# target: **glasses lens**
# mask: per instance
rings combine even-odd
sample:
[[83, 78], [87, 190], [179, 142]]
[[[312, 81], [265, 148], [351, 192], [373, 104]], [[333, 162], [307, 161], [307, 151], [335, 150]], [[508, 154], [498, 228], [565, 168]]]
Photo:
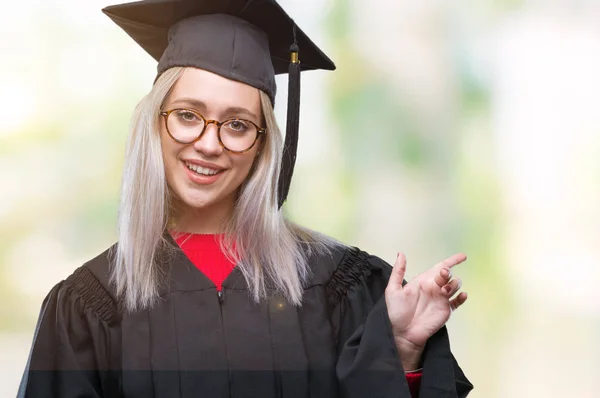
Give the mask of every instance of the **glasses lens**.
[[241, 119], [232, 119], [223, 123], [220, 130], [221, 139], [224, 146], [228, 149], [234, 151], [244, 151], [250, 148], [256, 140], [258, 131], [257, 127], [251, 122]]
[[170, 113], [167, 122], [167, 126], [170, 134], [177, 140], [183, 143], [190, 143], [196, 139], [202, 132], [206, 122], [198, 115], [188, 110], [178, 109]]

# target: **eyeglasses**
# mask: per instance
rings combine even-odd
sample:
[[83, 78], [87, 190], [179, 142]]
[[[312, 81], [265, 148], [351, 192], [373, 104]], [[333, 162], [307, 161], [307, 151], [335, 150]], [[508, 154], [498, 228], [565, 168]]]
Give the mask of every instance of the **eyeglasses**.
[[266, 129], [258, 126], [254, 123], [245, 119], [233, 118], [221, 122], [214, 120], [207, 120], [202, 115], [195, 111], [189, 109], [180, 108], [167, 111], [161, 111], [159, 115], [164, 116], [168, 135], [175, 141], [182, 144], [190, 144], [200, 139], [209, 124], [215, 124], [218, 129], [218, 139], [221, 146], [228, 151], [235, 153], [243, 153], [249, 151], [255, 144], [260, 136], [266, 134]]

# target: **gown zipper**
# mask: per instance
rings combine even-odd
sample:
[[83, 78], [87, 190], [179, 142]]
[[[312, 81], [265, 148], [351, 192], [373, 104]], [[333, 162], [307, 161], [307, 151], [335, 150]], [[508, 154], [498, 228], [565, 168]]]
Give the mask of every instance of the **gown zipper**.
[[223, 342], [225, 350], [227, 371], [229, 396], [231, 397], [232, 395], [231, 376], [229, 372], [229, 356], [227, 342], [227, 334], [225, 330], [225, 323], [223, 317], [223, 307], [224, 299], [222, 290], [217, 290], [217, 296], [219, 304], [221, 325], [222, 329], [223, 337], [224, 337]]

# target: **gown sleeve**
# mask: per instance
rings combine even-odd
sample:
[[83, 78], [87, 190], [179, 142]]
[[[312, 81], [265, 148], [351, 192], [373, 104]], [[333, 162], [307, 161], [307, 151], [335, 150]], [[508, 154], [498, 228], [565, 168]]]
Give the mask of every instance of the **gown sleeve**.
[[[410, 398], [411, 394], [393, 337], [384, 296], [384, 292], [392, 269], [390, 265], [380, 259], [352, 247], [345, 254], [326, 287], [327, 294], [332, 314], [332, 323], [338, 342], [336, 371], [340, 387], [341, 396], [346, 398], [361, 397]], [[445, 325], [427, 341], [422, 361], [422, 373], [419, 398], [447, 397], [465, 398], [473, 387], [465, 376], [451, 353], [447, 331]]]
[[70, 277], [56, 285], [45, 298], [40, 312], [28, 361], [18, 392], [18, 398], [73, 397], [107, 397], [118, 396], [116, 376], [110, 370], [113, 366], [115, 358], [109, 353], [115, 351], [111, 344], [116, 336], [115, 324], [116, 304], [88, 269], [81, 267]]

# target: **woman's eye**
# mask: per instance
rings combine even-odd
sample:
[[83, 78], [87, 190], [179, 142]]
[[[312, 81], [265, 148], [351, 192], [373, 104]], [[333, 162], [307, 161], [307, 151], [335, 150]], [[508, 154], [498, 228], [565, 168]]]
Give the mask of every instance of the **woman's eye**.
[[228, 123], [227, 127], [232, 130], [238, 132], [245, 132], [248, 128], [247, 124], [245, 122], [238, 120], [233, 120]]
[[196, 115], [192, 112], [186, 111], [179, 111], [177, 114], [178, 118], [185, 122], [192, 122], [196, 120], [197, 119]]

